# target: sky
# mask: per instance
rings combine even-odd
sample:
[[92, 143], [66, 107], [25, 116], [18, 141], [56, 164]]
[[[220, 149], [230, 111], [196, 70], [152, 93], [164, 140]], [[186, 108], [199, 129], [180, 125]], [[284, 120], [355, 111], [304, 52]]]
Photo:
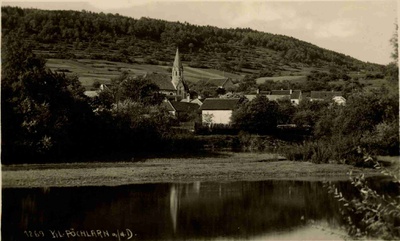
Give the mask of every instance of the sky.
[[343, 53], [364, 61], [381, 64], [387, 64], [393, 60], [389, 57], [393, 49], [389, 42], [395, 31], [395, 23], [397, 19], [399, 1], [394, 0], [368, 1], [295, 1], [252, 1], [236, 0], [232, 1], [212, 0], [204, 1], [183, 0], [179, 1], [165, 0], [101, 0], [89, 1], [75, 0], [65, 1], [45, 0], [39, 1], [26, 0], [15, 2], [2, 2], [2, 6], [17, 6], [31, 8], [47, 9], [84, 10], [95, 12], [114, 13], [135, 18], [148, 17], [172, 21], [186, 22], [198, 25], [210, 25], [225, 28], [249, 28], [265, 32], [290, 36], [316, 45], [323, 48]]

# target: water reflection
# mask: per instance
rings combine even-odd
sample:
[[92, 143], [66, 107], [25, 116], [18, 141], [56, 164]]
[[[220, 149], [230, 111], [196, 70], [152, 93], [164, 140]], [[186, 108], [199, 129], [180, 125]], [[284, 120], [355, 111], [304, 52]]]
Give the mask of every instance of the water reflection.
[[[82, 230], [105, 230], [111, 233], [117, 230], [124, 230], [128, 229], [132, 231], [131, 239], [141, 240], [210, 239], [221, 237], [241, 239], [245, 238], [250, 239], [271, 233], [281, 232], [288, 233], [312, 220], [326, 223], [333, 228], [340, 225], [341, 220], [336, 202], [327, 193], [321, 182], [285, 181], [265, 181], [259, 182], [203, 183], [198, 182], [182, 184], [147, 184], [112, 187], [94, 187], [31, 189], [3, 189], [2, 222], [2, 240], [28, 240], [25, 230], [42, 230], [45, 234], [45, 238], [40, 240], [53, 239], [49, 230], [61, 230], [62, 234], [67, 229]], [[351, 193], [352, 187], [347, 182], [336, 183], [340, 189], [346, 193]], [[94, 240], [102, 238], [93, 236], [89, 238], [67, 237], [57, 239], [72, 240]]]

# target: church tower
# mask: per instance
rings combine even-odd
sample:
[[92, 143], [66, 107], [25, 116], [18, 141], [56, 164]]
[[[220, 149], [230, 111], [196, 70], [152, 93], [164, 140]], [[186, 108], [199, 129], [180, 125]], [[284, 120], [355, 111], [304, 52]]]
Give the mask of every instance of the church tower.
[[183, 67], [180, 58], [179, 54], [179, 50], [177, 47], [177, 49], [173, 65], [172, 70], [172, 81], [171, 81], [177, 92], [177, 96], [179, 96], [182, 98], [186, 98], [187, 87], [185, 84], [183, 76]]

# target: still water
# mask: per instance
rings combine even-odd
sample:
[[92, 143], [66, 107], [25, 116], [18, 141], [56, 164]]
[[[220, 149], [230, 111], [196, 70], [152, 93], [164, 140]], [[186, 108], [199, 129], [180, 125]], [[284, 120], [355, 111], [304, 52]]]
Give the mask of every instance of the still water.
[[[289, 233], [309, 223], [323, 223], [334, 228], [340, 226], [342, 220], [338, 210], [338, 205], [323, 186], [322, 182], [292, 181], [262, 181], [256, 182], [202, 183], [198, 182], [188, 183], [141, 184], [112, 187], [95, 187], [3, 189], [2, 212], [2, 240], [187, 240], [200, 239], [204, 240], [219, 239], [253, 239], [273, 233]], [[353, 187], [347, 182], [337, 182], [337, 186], [344, 193], [354, 193]]]

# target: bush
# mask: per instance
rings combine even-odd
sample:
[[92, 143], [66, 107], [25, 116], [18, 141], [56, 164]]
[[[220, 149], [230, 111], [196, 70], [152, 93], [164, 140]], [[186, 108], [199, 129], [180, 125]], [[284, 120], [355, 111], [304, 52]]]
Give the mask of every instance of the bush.
[[[389, 240], [400, 239], [400, 203], [398, 198], [387, 195], [380, 194], [373, 190], [365, 178], [364, 174], [354, 177], [350, 174], [350, 181], [357, 191], [358, 196], [350, 200], [342, 195], [334, 185], [330, 183], [326, 184], [328, 190], [341, 205], [340, 207], [340, 211], [345, 221], [348, 232], [352, 237], [359, 238], [376, 238]], [[391, 176], [392, 181], [399, 192], [400, 186], [400, 181], [396, 175], [385, 170], [382, 170], [383, 174]], [[375, 162], [374, 167], [378, 169], [382, 167], [370, 156], [364, 154], [366, 162]]]

